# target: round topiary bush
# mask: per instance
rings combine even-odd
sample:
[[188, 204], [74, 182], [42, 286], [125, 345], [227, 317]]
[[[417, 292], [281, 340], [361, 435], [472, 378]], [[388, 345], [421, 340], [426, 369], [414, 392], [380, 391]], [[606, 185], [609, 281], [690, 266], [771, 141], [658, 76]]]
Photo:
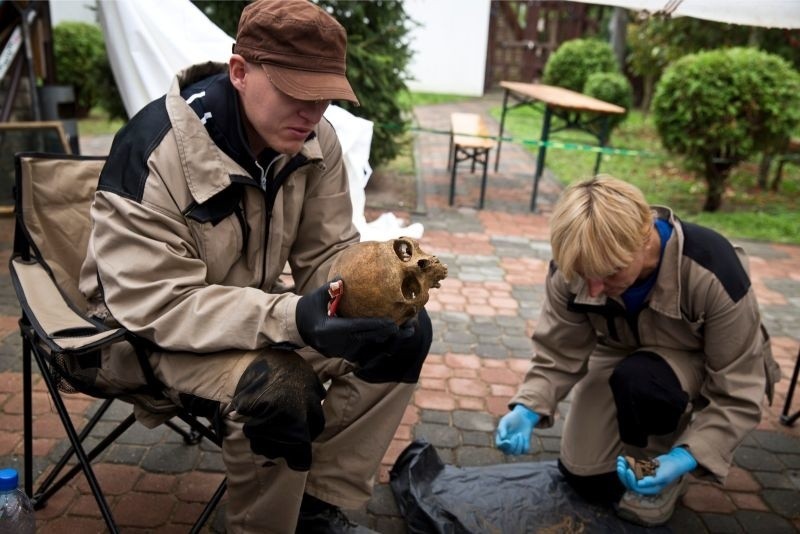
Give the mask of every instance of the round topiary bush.
[[653, 101], [654, 121], [664, 147], [673, 152], [684, 155], [691, 164], [702, 167], [708, 188], [704, 211], [715, 211], [721, 204], [725, 181], [731, 168], [759, 151], [774, 149], [786, 140], [800, 120], [800, 75], [789, 63], [778, 56], [751, 48], [731, 48], [698, 53], [685, 56], [668, 67], [657, 85]]
[[62, 84], [73, 85], [79, 116], [85, 116], [96, 103], [103, 83], [113, 83], [113, 80], [99, 80], [103, 62], [107, 62], [105, 46], [102, 31], [98, 26], [82, 22], [65, 21], [60, 23], [53, 28], [53, 45], [57, 80]]
[[[597, 72], [590, 75], [587, 79], [582, 92], [587, 95], [622, 107], [628, 110], [631, 108], [633, 99], [633, 92], [631, 84], [627, 78], [622, 74], [618, 72]], [[624, 115], [609, 115], [610, 128], [612, 128], [624, 120], [627, 115], [627, 111]]]
[[581, 93], [587, 80], [591, 74], [599, 72], [619, 72], [619, 67], [609, 43], [595, 39], [574, 39], [563, 43], [550, 56], [545, 66], [542, 81], [546, 84], [558, 86], [573, 90]]

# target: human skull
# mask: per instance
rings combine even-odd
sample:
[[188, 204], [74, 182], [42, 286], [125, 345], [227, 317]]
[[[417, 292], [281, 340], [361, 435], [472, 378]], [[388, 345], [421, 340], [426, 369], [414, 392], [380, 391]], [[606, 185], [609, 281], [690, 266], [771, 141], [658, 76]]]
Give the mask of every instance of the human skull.
[[390, 317], [399, 325], [410, 319], [429, 301], [429, 288], [440, 288], [439, 282], [447, 276], [447, 266], [436, 257], [423, 252], [416, 240], [406, 237], [379, 242], [371, 241], [354, 244], [340, 254], [332, 266], [329, 278], [340, 277], [343, 283], [343, 289], [336, 313], [344, 317]]

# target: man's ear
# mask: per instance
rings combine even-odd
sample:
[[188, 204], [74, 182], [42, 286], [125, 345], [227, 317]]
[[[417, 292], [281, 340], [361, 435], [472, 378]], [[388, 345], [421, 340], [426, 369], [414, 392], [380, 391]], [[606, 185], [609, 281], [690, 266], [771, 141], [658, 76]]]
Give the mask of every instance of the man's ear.
[[247, 71], [247, 66], [246, 61], [240, 54], [233, 54], [229, 61], [229, 76], [232, 84], [236, 89], [240, 91], [244, 90], [246, 83], [245, 79]]

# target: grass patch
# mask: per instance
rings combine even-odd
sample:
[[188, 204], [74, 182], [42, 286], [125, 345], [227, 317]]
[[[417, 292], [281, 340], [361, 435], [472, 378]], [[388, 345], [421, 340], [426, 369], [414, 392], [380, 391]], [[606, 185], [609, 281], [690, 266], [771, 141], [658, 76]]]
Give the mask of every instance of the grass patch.
[[[668, 153], [662, 147], [651, 117], [634, 110], [613, 132], [610, 145], [615, 148], [643, 151], [639, 156], [602, 155], [600, 171], [628, 181], [641, 189], [650, 203], [670, 206], [683, 219], [708, 226], [733, 239], [745, 239], [800, 244], [800, 165], [785, 165], [779, 193], [763, 191], [757, 186], [759, 156], [736, 167], [728, 179], [722, 207], [715, 213], [701, 211], [706, 193], [706, 185], [702, 175], [687, 168], [682, 158]], [[546, 165], [564, 185], [592, 176], [597, 155], [592, 152], [559, 149], [552, 147], [547, 150]], [[537, 140], [541, 131], [542, 115], [537, 109], [522, 107], [507, 113], [504, 135], [519, 140]], [[596, 138], [583, 132], [567, 130], [551, 135], [551, 141], [556, 141], [596, 145]], [[500, 120], [501, 107], [491, 109], [491, 115]], [[539, 147], [526, 145], [527, 150], [536, 155]]]
[[405, 107], [411, 107], [425, 105], [430, 105], [462, 102], [476, 99], [480, 97], [472, 97], [463, 95], [417, 92], [403, 92], [398, 95], [398, 102]]
[[121, 119], [109, 119], [107, 112], [99, 107], [95, 107], [90, 111], [89, 116], [78, 121], [78, 130], [81, 135], [95, 136], [106, 135], [114, 135], [126, 122]]

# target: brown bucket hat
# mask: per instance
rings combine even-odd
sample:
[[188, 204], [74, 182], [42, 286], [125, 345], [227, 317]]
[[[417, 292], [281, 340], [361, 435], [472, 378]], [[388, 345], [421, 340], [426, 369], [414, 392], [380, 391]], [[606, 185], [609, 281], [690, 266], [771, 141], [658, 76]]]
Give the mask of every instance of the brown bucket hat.
[[233, 53], [242, 55], [247, 61], [261, 64], [272, 82], [279, 90], [298, 100], [345, 100], [355, 103], [359, 103], [346, 77], [346, 50], [347, 38], [345, 30], [336, 20], [321, 8], [307, 0], [258, 0], [245, 7], [240, 18]]

